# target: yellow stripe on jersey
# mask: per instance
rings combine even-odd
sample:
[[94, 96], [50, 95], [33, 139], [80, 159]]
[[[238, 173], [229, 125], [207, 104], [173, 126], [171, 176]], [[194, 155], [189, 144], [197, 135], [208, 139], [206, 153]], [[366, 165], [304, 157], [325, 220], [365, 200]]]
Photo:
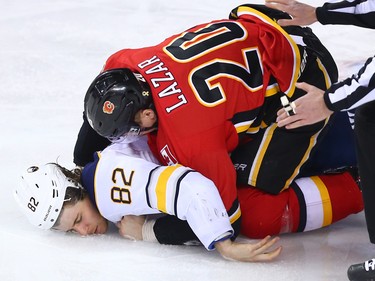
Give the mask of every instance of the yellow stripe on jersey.
[[247, 129], [246, 133], [251, 134], [255, 134], [259, 132], [260, 127], [258, 126], [256, 127], [252, 127], [248, 128], [248, 131]]
[[303, 194], [305, 206], [301, 206], [301, 208], [306, 207], [306, 222], [303, 231], [307, 231], [317, 229], [328, 225], [332, 223], [332, 209], [331, 202], [329, 194], [325, 185], [317, 175], [312, 177], [308, 177], [300, 178], [295, 181]]
[[229, 217], [230, 221], [231, 225], [232, 224], [238, 220], [241, 216], [241, 210], [239, 204], [238, 207], [234, 213]]
[[269, 97], [274, 95], [280, 92], [280, 90], [277, 84], [273, 84], [273, 85], [268, 86], [266, 90], [265, 97]]
[[157, 201], [157, 206], [158, 210], [163, 211], [161, 212], [167, 213], [167, 187], [168, 181], [175, 170], [182, 166], [180, 165], [173, 165], [175, 166], [171, 166], [165, 167], [164, 171], [162, 171], [158, 178], [158, 180], [156, 184], [155, 192]]
[[322, 226], [326, 226], [331, 224], [332, 222], [332, 207], [329, 194], [327, 188], [322, 180], [317, 176], [314, 176], [310, 178], [312, 179], [320, 193], [321, 198], [322, 202], [323, 214], [324, 214], [323, 219]]
[[237, 124], [235, 124], [235, 126], [237, 134], [244, 133], [242, 132], [247, 132], [252, 123], [253, 123], [254, 119], [253, 120], [245, 121], [246, 122], [241, 122]]
[[256, 186], [257, 178], [263, 159], [265, 154], [272, 139], [274, 130], [277, 128], [277, 125], [278, 124], [274, 123], [267, 128], [262, 141], [260, 145], [260, 147], [256, 156], [253, 162], [253, 164], [249, 175], [248, 184], [255, 186]]
[[[301, 161], [298, 165], [294, 171], [294, 172], [291, 177], [287, 180], [284, 186], [281, 191], [282, 191], [288, 188], [299, 172], [301, 167], [307, 160], [310, 155], [310, 153], [312, 149], [316, 143], [318, 135], [320, 134], [321, 130], [319, 132], [315, 134], [310, 138], [309, 145]], [[327, 118], [326, 123], [328, 120]]]
[[332, 82], [329, 75], [328, 76], [328, 72], [324, 65], [322, 63], [320, 59], [318, 57], [317, 59], [317, 63], [319, 68], [322, 72], [324, 76], [326, 87], [327, 89], [331, 86]]

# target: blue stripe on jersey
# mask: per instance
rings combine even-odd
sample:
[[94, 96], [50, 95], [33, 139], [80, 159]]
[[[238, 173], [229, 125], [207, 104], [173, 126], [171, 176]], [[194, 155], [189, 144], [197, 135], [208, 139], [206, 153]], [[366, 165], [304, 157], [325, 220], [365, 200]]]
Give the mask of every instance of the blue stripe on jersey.
[[147, 204], [149, 207], [153, 209], [154, 207], [151, 206], [149, 196], [149, 191], [148, 193], [150, 183], [151, 181], [151, 179], [153, 175], [156, 170], [162, 167], [163, 166], [158, 166], [156, 167], [149, 172], [149, 175], [147, 183], [145, 187], [145, 191]]
[[82, 172], [81, 179], [83, 185], [88, 194], [90, 199], [94, 206], [98, 209], [97, 206], [95, 196], [95, 181], [94, 183], [95, 178], [95, 174], [97, 166], [99, 159], [98, 153], [94, 153], [94, 161], [87, 164], [84, 168]]
[[299, 203], [300, 209], [300, 218], [298, 226], [296, 231], [299, 232], [303, 232], [306, 226], [307, 221], [307, 217], [306, 202], [303, 193], [296, 182], [294, 180], [290, 186], [294, 191], [297, 197]]
[[178, 197], [180, 188], [180, 184], [183, 179], [184, 179], [187, 174], [191, 172], [196, 172], [193, 170], [187, 170], [187, 171], [183, 173], [180, 177], [177, 182], [175, 191], [174, 206], [174, 212], [175, 216], [177, 216], [178, 218], [177, 207]]

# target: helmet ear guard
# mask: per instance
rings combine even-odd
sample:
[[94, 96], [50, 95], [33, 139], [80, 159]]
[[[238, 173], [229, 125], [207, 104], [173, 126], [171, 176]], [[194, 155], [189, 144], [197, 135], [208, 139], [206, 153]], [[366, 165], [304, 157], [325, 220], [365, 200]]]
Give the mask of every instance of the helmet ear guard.
[[134, 136], [141, 132], [141, 128], [134, 120], [136, 113], [140, 110], [153, 107], [151, 92], [146, 80], [138, 73], [133, 73], [129, 68], [121, 68], [119, 69], [111, 69], [100, 74], [94, 79], [87, 92], [85, 98], [85, 113], [89, 123], [94, 130], [101, 136], [111, 139], [115, 139], [127, 134]]
[[42, 229], [50, 229], [56, 222], [62, 210], [66, 192], [68, 187], [83, 188], [80, 184], [64, 175], [64, 174], [58, 165], [54, 164], [47, 164], [42, 166], [31, 166], [21, 177], [19, 183], [14, 190], [14, 196], [22, 211], [29, 221], [34, 225]]

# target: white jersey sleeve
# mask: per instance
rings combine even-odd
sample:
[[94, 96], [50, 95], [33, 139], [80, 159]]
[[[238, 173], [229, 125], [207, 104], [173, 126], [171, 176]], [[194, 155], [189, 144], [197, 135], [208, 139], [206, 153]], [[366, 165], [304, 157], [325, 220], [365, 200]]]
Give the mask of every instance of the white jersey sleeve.
[[170, 166], [162, 166], [145, 160], [141, 157], [137, 157], [139, 151], [135, 150], [130, 146], [125, 147], [120, 144], [115, 144], [108, 147], [99, 154], [99, 159], [93, 174], [94, 196], [97, 207], [102, 216], [113, 222], [119, 222], [124, 215], [145, 215], [159, 213], [163, 213], [177, 216], [180, 220], [186, 220], [203, 245], [208, 249], [213, 249], [215, 242], [223, 237], [227, 238], [232, 236], [233, 232], [227, 213], [216, 187], [213, 182], [195, 171], [180, 165]]

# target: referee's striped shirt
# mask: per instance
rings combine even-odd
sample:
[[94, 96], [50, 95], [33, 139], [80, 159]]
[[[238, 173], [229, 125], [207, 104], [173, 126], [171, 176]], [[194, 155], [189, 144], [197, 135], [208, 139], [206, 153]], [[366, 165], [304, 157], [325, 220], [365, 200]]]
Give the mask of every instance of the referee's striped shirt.
[[[333, 111], [344, 111], [353, 109], [365, 103], [375, 100], [375, 56], [370, 58], [369, 58], [359, 72], [351, 77], [335, 84], [325, 92], [325, 102], [328, 108]], [[325, 3], [322, 7], [318, 7], [316, 10], [317, 19], [322, 24], [331, 24], [354, 25], [362, 27], [375, 29], [375, 0], [349, 0], [333, 3]]]

